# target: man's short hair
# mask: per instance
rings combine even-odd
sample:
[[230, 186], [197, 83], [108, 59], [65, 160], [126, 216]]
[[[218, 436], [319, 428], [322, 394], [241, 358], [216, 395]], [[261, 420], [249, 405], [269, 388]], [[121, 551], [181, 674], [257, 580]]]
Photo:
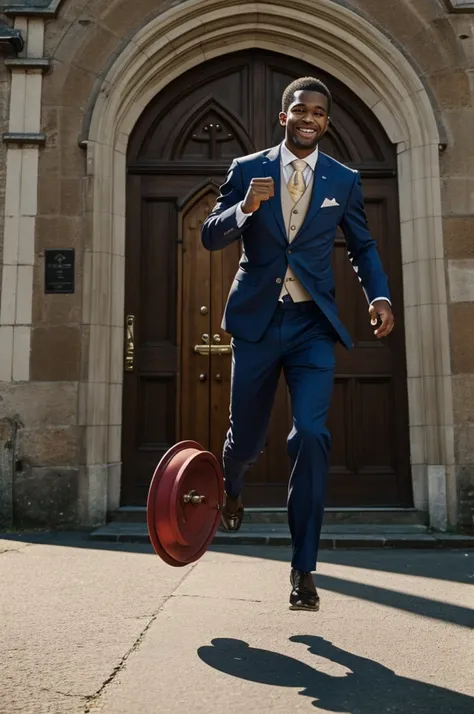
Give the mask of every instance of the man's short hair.
[[330, 114], [332, 106], [332, 97], [330, 92], [326, 85], [322, 81], [312, 77], [304, 77], [294, 80], [284, 91], [282, 97], [282, 111], [287, 113], [290, 106], [293, 102], [295, 92], [300, 91], [312, 91], [317, 92], [327, 97], [328, 103], [328, 115]]

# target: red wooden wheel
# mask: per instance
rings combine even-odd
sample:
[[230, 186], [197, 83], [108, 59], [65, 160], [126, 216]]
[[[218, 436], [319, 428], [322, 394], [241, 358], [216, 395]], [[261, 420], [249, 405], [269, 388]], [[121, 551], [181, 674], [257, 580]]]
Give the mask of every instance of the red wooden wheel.
[[214, 537], [220, 521], [224, 490], [223, 476], [218, 460], [195, 441], [184, 441], [175, 445], [163, 456], [154, 473], [149, 490], [147, 504], [147, 523], [150, 540], [156, 553], [168, 564], [175, 567], [183, 566], [199, 559], [206, 551]]

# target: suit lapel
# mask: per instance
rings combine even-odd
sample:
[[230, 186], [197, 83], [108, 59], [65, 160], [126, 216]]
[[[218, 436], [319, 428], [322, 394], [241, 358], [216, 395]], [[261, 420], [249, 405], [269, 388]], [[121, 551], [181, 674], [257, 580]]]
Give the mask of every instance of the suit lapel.
[[298, 240], [305, 231], [311, 225], [320, 209], [323, 202], [326, 197], [331, 197], [331, 186], [333, 177], [332, 166], [324, 154], [320, 153], [318, 159], [315, 169], [311, 203], [302, 226], [294, 241]]
[[279, 229], [280, 236], [287, 244], [287, 234], [284, 223], [281, 202], [281, 172], [280, 149], [280, 144], [270, 150], [264, 159], [263, 164], [264, 176], [273, 178], [275, 187], [275, 192], [274, 197], [269, 200], [268, 204]]

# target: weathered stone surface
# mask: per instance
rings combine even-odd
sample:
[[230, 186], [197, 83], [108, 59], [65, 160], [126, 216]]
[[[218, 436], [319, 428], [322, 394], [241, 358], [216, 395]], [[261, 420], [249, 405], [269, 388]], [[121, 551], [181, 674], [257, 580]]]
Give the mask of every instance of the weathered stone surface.
[[474, 528], [474, 463], [465, 465], [461, 464], [457, 469], [458, 508], [458, 522], [460, 527], [465, 527], [472, 531]]
[[61, 162], [60, 170], [62, 178], [82, 178], [86, 172], [86, 151], [77, 144], [81, 134], [84, 118], [84, 113], [80, 108], [61, 107], [58, 111], [58, 115], [59, 135], [58, 139]]
[[452, 259], [474, 259], [474, 215], [467, 215], [465, 216], [454, 216], [444, 217], [443, 222], [443, 227], [445, 250], [446, 257]]
[[60, 213], [64, 216], [77, 216], [81, 214], [84, 207], [82, 197], [82, 178], [61, 178], [61, 208]]
[[461, 375], [454, 375], [452, 379], [453, 391], [454, 423], [460, 425], [468, 423], [474, 423], [474, 374], [463, 374]]
[[18, 528], [29, 527], [56, 527], [77, 524], [77, 510], [78, 470], [74, 468], [64, 468], [32, 467], [23, 472], [18, 472], [15, 476], [14, 490], [15, 498], [14, 504], [15, 524]]
[[454, 67], [463, 68], [468, 66], [462, 46], [449, 18], [436, 19], [408, 42], [405, 48], [409, 57], [412, 56], [422, 70], [424, 74], [431, 74], [438, 71]]
[[449, 277], [449, 298], [451, 302], [474, 302], [474, 260], [453, 260], [449, 261], [448, 269]]
[[452, 367], [454, 373], [471, 373], [474, 369], [474, 341], [473, 336], [474, 314], [474, 303], [458, 303], [450, 305], [448, 311], [450, 324]]
[[38, 213], [45, 216], [60, 214], [61, 198], [61, 185], [57, 168], [58, 161], [57, 156], [57, 149], [46, 149], [42, 158], [40, 158], [38, 180]]
[[4, 418], [0, 420], [0, 529], [10, 528], [13, 523], [13, 458], [16, 427], [13, 420]]
[[[474, 123], [474, 108], [469, 107], [467, 108], [452, 110], [447, 110], [443, 112], [443, 120], [449, 136], [447, 149], [440, 155], [440, 162], [441, 172], [443, 177], [470, 177], [472, 173], [472, 168], [474, 164], [474, 143], [472, 139]], [[467, 97], [471, 96], [468, 91]]]
[[82, 428], [74, 426], [28, 429], [20, 429], [18, 435], [18, 457], [32, 466], [66, 466], [70, 467], [76, 465], [78, 461]]
[[74, 7], [78, 3], [72, 2], [64, 3], [59, 16], [46, 22], [45, 25], [44, 48], [45, 56], [50, 57], [54, 56], [55, 51], [68, 31], [73, 21], [70, 17], [66, 17], [64, 13], [66, 8], [70, 8], [72, 5], [73, 11], [75, 8], [75, 16], [80, 11]]
[[[48, 168], [57, 170], [59, 162], [59, 155], [57, 151], [58, 141], [58, 114], [60, 110], [60, 107], [47, 105], [43, 107], [41, 117], [41, 128], [46, 136], [46, 143], [44, 148], [39, 157], [40, 162], [45, 160], [45, 155], [51, 154], [51, 158], [55, 158], [57, 162], [55, 166], [48, 166]], [[48, 149], [54, 149], [54, 152], [48, 152]]]
[[80, 216], [67, 216], [55, 215], [47, 216], [39, 215], [36, 219], [36, 249], [37, 253], [41, 253], [47, 248], [54, 248], [75, 247], [80, 248], [80, 244], [82, 237], [83, 221]]
[[462, 424], [455, 426], [454, 432], [455, 442], [456, 461], [461, 465], [474, 465], [474, 426], [473, 422], [468, 424]]
[[468, 177], [464, 176], [452, 176], [448, 177], [444, 176], [442, 180], [442, 201], [443, 215], [456, 215], [461, 216], [474, 214], [474, 177], [471, 173]]
[[352, 0], [352, 2], [341, 2], [340, 4], [348, 5], [356, 9], [370, 21], [374, 21], [385, 30], [387, 34], [394, 35], [397, 39], [399, 43], [405, 44], [409, 43], [412, 37], [424, 31], [430, 18], [425, 18], [424, 13], [416, 13], [406, 2], [390, 3], [382, 3], [377, 0]]
[[81, 523], [89, 527], [105, 524], [107, 516], [108, 474], [108, 466], [104, 464], [95, 464], [81, 467], [79, 482], [79, 503], [81, 518]]
[[434, 466], [430, 465], [427, 470], [427, 474], [429, 497], [429, 508], [430, 526], [436, 530], [445, 531], [448, 525], [446, 479], [446, 470], [444, 466]]
[[33, 329], [31, 341], [31, 375], [33, 380], [44, 381], [75, 381], [79, 379], [80, 353], [80, 327], [55, 326], [53, 327], [37, 327]]
[[94, 83], [96, 79], [96, 75], [79, 67], [58, 61], [53, 59], [51, 72], [44, 76], [43, 81], [43, 106], [48, 105], [57, 106], [59, 96], [63, 106], [84, 108], [90, 95]]
[[80, 22], [74, 23], [56, 50], [55, 57], [61, 61], [70, 63], [89, 72], [96, 74], [102, 74], [114, 55], [120, 42], [120, 38], [95, 22], [91, 17], [89, 26], [82, 26]]
[[81, 17], [72, 22], [64, 34], [56, 48], [54, 54], [55, 59], [67, 63], [74, 64], [78, 66], [81, 65], [77, 60], [85, 44], [89, 43], [94, 34], [97, 23], [97, 19], [93, 13], [87, 11], [81, 14]]
[[162, 12], [165, 7], [170, 5], [170, 2], [152, 2], [149, 0], [134, 0], [133, 4], [125, 0], [121, 0], [111, 5], [107, 4], [99, 18], [102, 25], [117, 36], [122, 38], [130, 35], [132, 28], [135, 33], [138, 28], [142, 27], [153, 17]]
[[[3, 62], [0, 62], [0, 133], [2, 134], [8, 130], [11, 74]], [[0, 170], [0, 295], [1, 297], [2, 281], [3, 277], [1, 267], [3, 263], [4, 223], [4, 208], [6, 184], [6, 172], [3, 168], [6, 166], [7, 146], [4, 142], [0, 142], [0, 166], [4, 170]]]
[[435, 96], [441, 108], [447, 109], [472, 106], [472, 100], [469, 75], [466, 70], [449, 68], [445, 70], [432, 74], [427, 78], [429, 85]]
[[81, 376], [81, 381], [87, 381], [89, 372], [89, 356], [90, 334], [90, 325], [82, 325], [81, 330], [81, 366], [80, 370]]
[[63, 426], [77, 424], [77, 393], [78, 387], [77, 383], [68, 382], [56, 383], [37, 382], [33, 383], [2, 384], [0, 394], [0, 418], [17, 418], [26, 429], [59, 425]]

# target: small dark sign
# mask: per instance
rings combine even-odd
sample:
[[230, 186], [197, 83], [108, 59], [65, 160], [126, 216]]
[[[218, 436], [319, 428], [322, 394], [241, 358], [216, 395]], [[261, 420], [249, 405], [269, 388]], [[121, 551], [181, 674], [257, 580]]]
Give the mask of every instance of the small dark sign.
[[74, 249], [66, 249], [62, 250], [52, 249], [45, 249], [45, 294], [69, 294], [75, 292], [75, 253]]

